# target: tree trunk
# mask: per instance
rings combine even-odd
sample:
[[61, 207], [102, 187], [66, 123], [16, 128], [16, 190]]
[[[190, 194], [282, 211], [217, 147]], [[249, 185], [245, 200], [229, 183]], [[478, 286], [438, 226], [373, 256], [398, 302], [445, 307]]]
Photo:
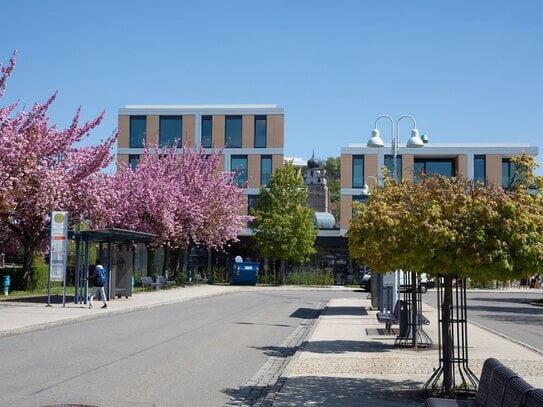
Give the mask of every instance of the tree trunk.
[[162, 275], [166, 277], [167, 278], [169, 273], [170, 257], [170, 248], [167, 246], [165, 246], [164, 249], [164, 253], [162, 269]]
[[[29, 289], [33, 271], [32, 269], [32, 265], [35, 249], [35, 247], [31, 245], [25, 245], [23, 249], [23, 281], [24, 287], [23, 287], [25, 291]], [[51, 261], [51, 259], [48, 260]]]
[[181, 261], [183, 251], [180, 247], [174, 250], [174, 252], [172, 262], [173, 277], [176, 281], [180, 273]]
[[151, 276], [156, 273], [155, 272], [156, 267], [155, 266], [155, 259], [156, 249], [151, 247], [147, 246], [147, 276]]
[[284, 284], [285, 283], [286, 275], [286, 261], [283, 257], [280, 261], [280, 284]]
[[443, 388], [447, 394], [451, 394], [453, 390], [454, 377], [453, 360], [454, 352], [453, 354], [452, 321], [452, 285], [453, 277], [447, 274], [444, 278], [444, 291], [443, 302], [441, 305], [442, 318], [441, 335], [443, 350]]

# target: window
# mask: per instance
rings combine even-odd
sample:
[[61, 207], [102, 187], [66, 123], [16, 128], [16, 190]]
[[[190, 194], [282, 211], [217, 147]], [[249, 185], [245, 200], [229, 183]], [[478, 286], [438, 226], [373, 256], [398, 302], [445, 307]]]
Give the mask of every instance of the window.
[[362, 188], [364, 184], [364, 155], [353, 155], [352, 181], [352, 188]]
[[515, 171], [515, 167], [514, 162], [507, 158], [508, 159], [502, 159], [502, 188], [506, 188], [510, 187], [513, 180], [514, 175]]
[[146, 135], [146, 116], [131, 116], [130, 119], [129, 142], [129, 148], [143, 148], [144, 142]]
[[232, 155], [231, 158], [231, 171], [234, 172], [234, 183], [238, 186], [245, 187], [247, 180], [247, 175], [248, 159], [246, 155]]
[[267, 187], [269, 183], [271, 177], [272, 169], [272, 157], [270, 156], [263, 156], [262, 155], [261, 160], [261, 161], [260, 184]]
[[140, 156], [138, 155], [129, 155], [129, 165], [132, 170], [135, 170], [139, 161]]
[[415, 159], [414, 164], [414, 176], [415, 182], [420, 180], [420, 174], [425, 173], [431, 176], [434, 175], [440, 175], [448, 177], [451, 177], [455, 175], [455, 168], [453, 159]]
[[483, 185], [486, 181], [486, 159], [485, 155], [475, 155], [474, 158], [474, 177], [473, 177], [475, 182], [483, 183]]
[[255, 121], [254, 126], [255, 130], [254, 139], [254, 148], [265, 148], [267, 143], [266, 136], [266, 116], [255, 116]]
[[399, 155], [396, 157], [396, 172], [397, 176], [396, 177], [394, 176], [393, 155], [385, 155], [384, 158], [384, 163], [389, 175], [390, 176], [396, 179], [401, 180], [402, 178], [402, 157], [403, 156]]
[[225, 129], [225, 137], [226, 147], [231, 148], [242, 148], [242, 116], [226, 116]]
[[201, 141], [202, 147], [207, 148], [211, 148], [212, 146], [212, 116], [208, 115], [204, 115], [203, 117], [202, 115], [201, 134]]
[[178, 144], [182, 146], [182, 116], [160, 116], [159, 123], [159, 143], [160, 147], [168, 147], [173, 145], [176, 139]]
[[[365, 204], [368, 198], [368, 196], [364, 195], [359, 195], [357, 196], [352, 196], [352, 204], [353, 204], [356, 202], [358, 202], [362, 204]], [[352, 217], [355, 218], [356, 216], [357, 209], [353, 205], [352, 210]]]
[[251, 214], [251, 211], [256, 209], [258, 204], [259, 196], [258, 194], [250, 194], [252, 195], [248, 195], [248, 213]]

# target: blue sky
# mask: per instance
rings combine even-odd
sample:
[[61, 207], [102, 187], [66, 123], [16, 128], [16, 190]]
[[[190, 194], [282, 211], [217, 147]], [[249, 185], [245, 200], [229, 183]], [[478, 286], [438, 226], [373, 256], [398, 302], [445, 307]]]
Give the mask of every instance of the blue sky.
[[[5, 65], [14, 49], [18, 50], [17, 67], [0, 106], [19, 98], [22, 105], [45, 100], [58, 89], [59, 96], [51, 111], [51, 121], [65, 128], [78, 106], [82, 106], [85, 120], [106, 111], [105, 121], [91, 134], [93, 143], [109, 135], [117, 126], [117, 109], [126, 104], [206, 104], [273, 103], [285, 108], [285, 155], [309, 158], [314, 148], [316, 157], [339, 156], [341, 146], [368, 141], [376, 116], [411, 114], [416, 118], [419, 130], [436, 143], [471, 142], [522, 142], [543, 148], [543, 1], [528, 1], [437, 1], [396, 0], [320, 1], [291, 0], [257, 1], [132, 1], [18, 0], [3, 5], [0, 29], [0, 59]], [[391, 139], [386, 122], [381, 122], [385, 143]], [[409, 124], [402, 125], [401, 143], [407, 141]]]

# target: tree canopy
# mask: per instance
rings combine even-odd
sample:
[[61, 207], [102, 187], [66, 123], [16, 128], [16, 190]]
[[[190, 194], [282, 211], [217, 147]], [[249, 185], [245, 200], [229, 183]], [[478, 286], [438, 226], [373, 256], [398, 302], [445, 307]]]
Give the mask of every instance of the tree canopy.
[[[384, 272], [397, 269], [410, 270], [432, 274], [449, 274], [481, 280], [498, 279], [502, 280], [521, 277], [539, 270], [543, 261], [543, 210], [541, 194], [527, 194], [527, 180], [534, 178], [532, 172], [519, 165], [518, 182], [515, 189], [505, 190], [499, 186], [478, 183], [459, 177], [428, 176], [422, 175], [420, 181], [415, 183], [404, 180], [400, 182], [387, 178], [383, 186], [374, 190], [365, 204], [355, 204], [356, 214], [351, 223], [348, 233], [350, 251], [354, 258], [378, 271]], [[514, 159], [519, 163], [530, 163], [530, 158], [521, 157]]]
[[283, 167], [275, 170], [270, 179], [269, 190], [261, 186], [258, 202], [256, 208], [252, 213], [255, 217], [253, 224], [254, 236], [257, 247], [263, 256], [276, 260], [287, 260], [300, 262], [309, 260], [311, 254], [315, 253], [314, 244], [317, 233], [313, 219], [313, 210], [306, 205], [307, 191], [302, 178], [296, 171], [291, 163], [286, 163]]
[[[69, 212], [71, 220], [78, 220], [89, 208], [93, 203], [93, 198], [100, 189], [100, 171], [108, 166], [113, 158], [110, 151], [117, 138], [116, 133], [94, 146], [76, 147], [102, 120], [104, 113], [92, 120], [80, 125], [79, 121], [81, 108], [77, 109], [71, 124], [67, 129], [61, 130], [49, 123], [48, 112], [56, 97], [56, 93], [44, 103], [35, 103], [28, 112], [16, 111], [18, 103], [0, 109], [0, 240], [5, 249], [21, 248], [23, 252], [23, 263], [24, 277], [27, 284], [31, 276], [31, 265], [34, 252], [46, 245], [49, 223], [49, 216], [53, 210], [64, 210]], [[0, 66], [0, 97], [4, 94], [7, 80], [15, 66], [15, 53], [7, 67]]]

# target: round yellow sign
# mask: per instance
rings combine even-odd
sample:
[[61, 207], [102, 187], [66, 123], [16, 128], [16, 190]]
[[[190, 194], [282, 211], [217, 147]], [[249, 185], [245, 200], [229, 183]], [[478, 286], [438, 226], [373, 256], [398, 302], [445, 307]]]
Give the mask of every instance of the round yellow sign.
[[57, 223], [62, 223], [64, 220], [64, 215], [60, 213], [56, 213], [54, 217], [54, 221]]

